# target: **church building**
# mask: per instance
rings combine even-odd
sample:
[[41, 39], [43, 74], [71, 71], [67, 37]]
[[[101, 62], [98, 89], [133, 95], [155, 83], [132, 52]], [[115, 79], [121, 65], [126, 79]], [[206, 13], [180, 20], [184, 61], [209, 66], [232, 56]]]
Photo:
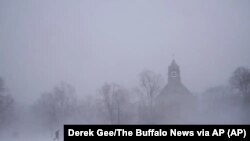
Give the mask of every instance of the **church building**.
[[176, 63], [174, 59], [171, 64], [168, 68], [168, 84], [164, 87], [159, 96], [162, 97], [173, 95], [175, 97], [177, 96], [181, 96], [190, 95], [190, 93], [188, 89], [182, 84], [181, 79], [180, 72], [180, 68]]
[[157, 96], [156, 101], [156, 114], [159, 119], [157, 120], [163, 123], [179, 124], [186, 123], [190, 123], [193, 118], [191, 118], [194, 111], [194, 108], [195, 98], [191, 92], [185, 87], [181, 81], [181, 73], [179, 65], [178, 66], [174, 59], [171, 64], [168, 68], [168, 82], [165, 87], [161, 90], [160, 94]]

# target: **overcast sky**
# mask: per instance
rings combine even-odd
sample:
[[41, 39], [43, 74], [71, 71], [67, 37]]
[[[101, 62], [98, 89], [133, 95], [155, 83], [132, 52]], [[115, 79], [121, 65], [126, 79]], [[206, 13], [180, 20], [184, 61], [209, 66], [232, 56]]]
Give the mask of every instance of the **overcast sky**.
[[239, 66], [250, 67], [250, 0], [244, 0], [130, 0], [0, 0], [0, 75], [4, 80], [11, 93], [23, 102], [35, 100], [41, 93], [49, 91], [57, 84], [63, 81], [72, 84], [80, 95], [94, 94], [101, 85], [106, 82], [115, 82], [129, 88], [136, 86], [138, 82], [138, 74], [145, 69], [152, 70], [163, 75], [167, 81], [167, 68], [175, 55], [176, 62], [180, 65], [182, 81], [191, 91], [201, 93], [209, 87], [226, 84], [233, 71]]

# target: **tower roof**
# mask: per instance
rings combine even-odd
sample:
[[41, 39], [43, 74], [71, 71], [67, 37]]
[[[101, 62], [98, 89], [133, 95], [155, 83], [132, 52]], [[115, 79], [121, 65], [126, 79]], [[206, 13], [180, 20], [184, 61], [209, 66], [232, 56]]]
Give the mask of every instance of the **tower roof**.
[[170, 63], [169, 69], [179, 69], [179, 65], [176, 64], [175, 60], [174, 58], [171, 64]]
[[175, 60], [174, 58], [170, 66], [168, 67], [176, 68], [180, 67], [176, 64]]

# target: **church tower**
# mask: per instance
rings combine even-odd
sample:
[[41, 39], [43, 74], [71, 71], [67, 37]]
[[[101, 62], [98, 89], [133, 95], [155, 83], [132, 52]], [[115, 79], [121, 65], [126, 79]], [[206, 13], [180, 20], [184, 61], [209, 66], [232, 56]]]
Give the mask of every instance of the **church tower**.
[[180, 71], [179, 67], [176, 63], [174, 59], [171, 64], [168, 68], [168, 83], [180, 83]]
[[157, 120], [163, 123], [172, 123], [170, 124], [179, 123], [186, 123], [190, 122], [188, 118], [192, 116], [192, 110], [194, 109], [193, 104], [194, 103], [195, 103], [193, 95], [189, 92], [189, 90], [185, 87], [181, 81], [180, 71], [180, 67], [179, 66], [174, 59], [169, 66], [168, 69], [168, 82], [157, 97], [156, 98], [156, 114], [159, 118]]
[[168, 68], [168, 82], [167, 84], [163, 89], [159, 96], [168, 95], [172, 95], [176, 96], [179, 95], [183, 95], [190, 94], [189, 90], [182, 84], [181, 79], [180, 72], [180, 68], [178, 64], [177, 64], [175, 60], [174, 59]]

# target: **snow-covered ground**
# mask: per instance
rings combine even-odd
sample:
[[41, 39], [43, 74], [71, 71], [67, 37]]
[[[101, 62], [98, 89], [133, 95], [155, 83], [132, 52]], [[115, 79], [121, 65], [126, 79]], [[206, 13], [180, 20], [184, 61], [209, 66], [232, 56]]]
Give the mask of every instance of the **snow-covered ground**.
[[1, 132], [0, 137], [0, 141], [63, 141], [63, 133], [62, 128], [60, 131], [60, 135], [59, 140], [55, 140], [55, 131], [53, 130], [47, 130], [35, 127], [35, 126], [33, 127], [27, 126], [26, 130], [25, 127], [20, 128], [18, 126], [15, 128], [12, 127], [7, 129], [6, 130]]
[[[48, 134], [42, 134], [44, 133], [38, 134], [39, 133], [33, 134], [24, 134], [20, 133], [19, 135], [7, 134], [1, 136], [0, 139], [2, 141], [56, 141], [52, 139], [54, 138]], [[63, 141], [62, 137], [60, 140], [61, 141]]]
[[1, 127], [2, 130], [0, 132], [0, 141], [63, 141], [63, 126], [60, 127], [60, 131], [59, 133], [60, 137], [59, 139], [61, 140], [54, 140], [55, 136], [55, 131], [58, 129], [48, 129], [50, 128], [45, 129], [39, 121], [27, 108], [28, 107], [19, 107], [20, 109], [17, 114], [20, 115], [7, 127], [3, 128]]

